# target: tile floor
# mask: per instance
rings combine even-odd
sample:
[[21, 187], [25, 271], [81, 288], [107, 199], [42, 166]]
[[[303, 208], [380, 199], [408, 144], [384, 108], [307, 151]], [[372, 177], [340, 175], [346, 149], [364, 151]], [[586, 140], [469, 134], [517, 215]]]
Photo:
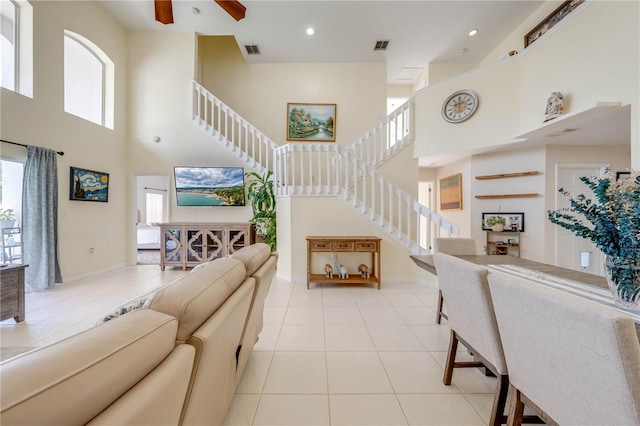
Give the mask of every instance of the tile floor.
[[[434, 324], [437, 289], [423, 285], [383, 282], [381, 291], [371, 287], [317, 286], [307, 290], [305, 284], [297, 284], [275, 279], [265, 303], [264, 327], [238, 388], [225, 422], [228, 425], [487, 425], [496, 378], [485, 377], [478, 369], [456, 369], [451, 386], [442, 385], [443, 366], [448, 345], [449, 327]], [[60, 285], [49, 291], [26, 294], [27, 313], [25, 322], [17, 325], [11, 318], [0, 323], [0, 343], [5, 358], [21, 348], [31, 348], [50, 343], [94, 325], [97, 319], [118, 305], [159, 285], [172, 281], [185, 273], [179, 270], [160, 271], [158, 265], [141, 265], [128, 267], [71, 283]], [[470, 358], [466, 352], [461, 352], [459, 358]]]

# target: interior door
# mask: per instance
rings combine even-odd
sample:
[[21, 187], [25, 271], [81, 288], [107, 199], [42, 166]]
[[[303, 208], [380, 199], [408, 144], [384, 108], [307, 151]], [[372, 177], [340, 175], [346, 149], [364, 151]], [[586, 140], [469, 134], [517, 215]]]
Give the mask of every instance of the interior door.
[[[572, 232], [556, 225], [556, 265], [598, 275], [603, 275], [602, 255], [599, 249], [589, 240], [577, 236]], [[588, 197], [593, 193], [584, 183], [578, 179], [582, 176], [600, 176], [603, 172], [605, 165], [558, 165], [556, 172], [556, 209], [569, 208], [569, 198], [557, 192], [560, 187], [570, 193], [572, 198], [582, 193]]]

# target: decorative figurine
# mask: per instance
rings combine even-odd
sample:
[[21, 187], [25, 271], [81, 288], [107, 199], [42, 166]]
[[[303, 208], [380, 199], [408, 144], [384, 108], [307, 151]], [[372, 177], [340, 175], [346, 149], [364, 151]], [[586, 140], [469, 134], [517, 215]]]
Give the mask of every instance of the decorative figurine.
[[553, 92], [547, 101], [545, 118], [544, 121], [545, 122], [558, 117], [564, 112], [564, 108], [563, 104], [564, 98], [563, 94], [560, 92]]
[[326, 278], [332, 279], [333, 277], [333, 270], [330, 264], [326, 264], [325, 267], [325, 274]]
[[341, 279], [345, 279], [349, 278], [349, 274], [348, 273], [347, 268], [338, 262], [337, 255], [334, 253], [332, 256], [334, 263], [334, 268], [337, 272], [340, 278]]
[[360, 272], [360, 276], [363, 278], [370, 278], [370, 274], [368, 266], [364, 264], [360, 264], [358, 267], [358, 272]]

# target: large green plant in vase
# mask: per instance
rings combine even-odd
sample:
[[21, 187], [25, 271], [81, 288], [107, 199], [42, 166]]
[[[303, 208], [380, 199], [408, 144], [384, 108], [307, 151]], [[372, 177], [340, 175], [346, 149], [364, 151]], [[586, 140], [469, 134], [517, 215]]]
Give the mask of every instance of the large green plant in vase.
[[263, 175], [253, 172], [244, 173], [248, 180], [245, 184], [247, 195], [253, 210], [253, 216], [250, 221], [255, 224], [256, 234], [263, 237], [265, 243], [269, 244], [272, 251], [276, 251], [276, 200], [272, 178], [272, 171], [266, 171]]
[[583, 194], [573, 197], [560, 187], [559, 192], [569, 198], [570, 208], [548, 211], [548, 217], [551, 222], [571, 231], [578, 236], [591, 240], [605, 255], [605, 272], [608, 284], [614, 296], [615, 302], [618, 306], [640, 312], [640, 172], [632, 172], [628, 178], [617, 179], [608, 171], [605, 177], [581, 177], [580, 180], [587, 185], [594, 195], [594, 199], [588, 198]]

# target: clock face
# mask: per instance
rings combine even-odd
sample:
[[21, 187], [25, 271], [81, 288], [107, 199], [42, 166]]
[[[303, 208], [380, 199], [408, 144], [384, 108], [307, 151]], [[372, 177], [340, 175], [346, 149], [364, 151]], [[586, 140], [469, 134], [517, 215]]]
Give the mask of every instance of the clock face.
[[478, 98], [475, 92], [468, 90], [460, 90], [449, 96], [442, 106], [442, 117], [447, 121], [451, 123], [459, 123], [471, 117], [478, 107]]

